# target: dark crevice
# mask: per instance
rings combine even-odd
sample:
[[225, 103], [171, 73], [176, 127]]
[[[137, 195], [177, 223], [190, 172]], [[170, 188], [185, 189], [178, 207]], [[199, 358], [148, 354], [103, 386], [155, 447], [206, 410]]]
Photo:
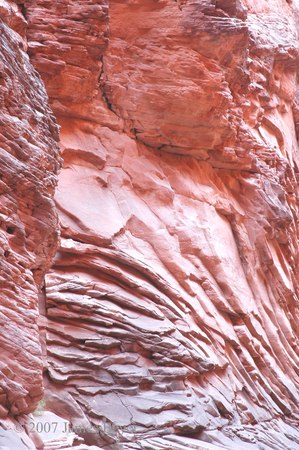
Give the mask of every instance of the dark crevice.
[[11, 226], [7, 226], [6, 231], [8, 234], [14, 234], [15, 230], [15, 227]]
[[38, 296], [39, 300], [39, 311], [40, 315], [45, 316], [46, 316], [46, 291], [45, 286], [43, 286], [40, 291]]
[[115, 113], [115, 111], [113, 109], [112, 105], [107, 96], [103, 88], [101, 91], [102, 92], [102, 96], [109, 110]]
[[20, 11], [26, 21], [27, 21], [28, 17], [27, 16], [27, 11], [25, 6], [23, 3], [19, 5], [20, 9]]
[[113, 110], [113, 106], [108, 97], [105, 91], [104, 80], [103, 81], [104, 73], [104, 61], [102, 56], [101, 61], [102, 67], [98, 78], [98, 82], [100, 90], [102, 94], [102, 97], [107, 106], [109, 110], [116, 114], [117, 113]]

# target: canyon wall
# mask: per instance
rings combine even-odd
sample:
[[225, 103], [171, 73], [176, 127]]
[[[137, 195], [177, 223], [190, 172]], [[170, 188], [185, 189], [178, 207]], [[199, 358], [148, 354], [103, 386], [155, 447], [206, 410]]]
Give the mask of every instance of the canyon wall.
[[53, 115], [47, 104], [47, 95], [41, 79], [31, 65], [26, 51], [25, 20], [14, 3], [1, 1], [0, 6], [0, 187], [1, 194], [0, 219], [0, 239], [1, 245], [0, 274], [1, 296], [0, 319], [1, 326], [0, 337], [0, 418], [4, 420], [1, 424], [0, 443], [1, 448], [23, 448], [21, 437], [26, 440], [26, 436], [15, 436], [3, 430], [8, 415], [20, 418], [34, 410], [43, 395], [42, 373], [43, 363], [39, 325], [39, 292], [44, 282], [44, 275], [50, 265], [58, 244], [58, 223], [56, 210], [53, 199], [57, 171], [60, 165], [58, 142], [58, 129]]
[[[298, 147], [296, 135], [299, 111], [296, 99], [298, 55], [297, 1], [275, 0], [84, 0], [25, 0], [8, 16], [1, 35], [5, 67], [12, 69], [18, 85], [9, 96], [10, 75], [5, 85], [8, 99], [16, 99], [8, 110], [1, 108], [1, 133], [7, 133], [11, 143], [1, 167], [10, 189], [8, 209], [20, 231], [3, 230], [10, 254], [1, 261], [9, 265], [14, 282], [7, 290], [10, 299], [8, 328], [18, 326], [24, 343], [30, 328], [28, 355], [8, 346], [7, 356], [13, 355], [25, 400], [11, 403], [10, 415], [33, 411], [35, 397], [40, 399], [42, 359], [38, 343], [36, 286], [42, 286], [44, 273], [55, 249], [56, 218], [51, 199], [58, 161], [56, 129], [47, 108], [44, 88], [30, 65], [22, 44], [44, 82], [59, 127], [63, 162], [55, 198], [60, 223], [61, 241], [51, 269], [47, 271], [40, 303], [40, 333], [46, 329], [45, 394], [46, 409], [70, 420], [87, 445], [110, 449], [182, 450], [186, 449], [291, 450], [299, 449], [298, 414], [298, 305]], [[26, 287], [32, 298], [20, 294], [23, 270], [29, 273]], [[14, 29], [24, 37], [26, 21], [28, 43], [20, 38], [11, 51]], [[20, 146], [12, 132], [25, 137]], [[18, 170], [28, 171], [17, 183]], [[36, 387], [36, 392], [29, 391], [28, 378]], [[26, 259], [19, 270], [16, 258]], [[29, 368], [35, 367], [35, 379]]]
[[58, 151], [58, 130], [53, 116], [47, 104], [47, 96], [40, 78], [34, 70], [24, 49], [25, 43], [23, 36], [25, 21], [9, 4], [0, 3], [1, 22], [0, 47], [0, 99], [1, 105], [0, 128], [0, 171], [1, 211], [0, 215], [1, 265], [0, 277], [1, 281], [1, 332], [0, 337], [1, 353], [0, 376], [0, 416], [5, 417], [8, 411], [14, 414], [30, 412], [40, 399], [42, 394], [42, 361], [39, 339], [38, 316], [38, 289], [42, 286], [45, 273], [49, 266], [57, 248], [58, 226], [56, 210], [52, 199], [56, 182], [56, 175], [60, 162]]

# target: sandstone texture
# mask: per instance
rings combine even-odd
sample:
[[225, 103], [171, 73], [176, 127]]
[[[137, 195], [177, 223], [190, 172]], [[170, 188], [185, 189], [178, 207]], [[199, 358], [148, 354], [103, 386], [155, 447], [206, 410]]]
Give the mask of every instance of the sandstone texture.
[[[299, 109], [297, 89], [299, 1], [278, 0], [30, 0], [26, 0], [13, 7], [3, 2], [2, 62], [14, 73], [4, 80], [4, 102], [0, 112], [5, 158], [0, 166], [8, 194], [3, 195], [16, 233], [2, 231], [10, 256], [2, 258], [8, 295], [5, 326], [18, 329], [23, 348], [10, 337], [6, 352], [19, 379], [6, 374], [6, 386], [13, 381], [22, 387], [22, 401], [11, 401], [11, 415], [34, 411], [34, 398], [41, 397], [41, 355], [37, 324], [37, 285], [41, 286], [45, 270], [55, 249], [56, 218], [51, 199], [58, 162], [56, 129], [47, 106], [46, 94], [24, 51], [43, 79], [53, 113], [60, 126], [61, 149], [64, 162], [55, 196], [62, 238], [51, 269], [47, 271], [41, 299], [40, 335], [46, 334], [45, 409], [71, 422], [72, 430], [85, 441], [80, 445], [112, 450], [223, 450], [299, 450], [298, 241], [298, 153]], [[69, 445], [53, 436], [54, 448]], [[25, 137], [20, 146], [14, 133]], [[1, 344], [9, 334], [5, 331], [0, 336]], [[29, 277], [23, 288], [23, 272]]]
[[5, 418], [8, 414], [17, 415], [24, 414], [32, 411], [42, 396], [42, 355], [38, 323], [38, 291], [42, 287], [45, 271], [48, 269], [57, 247], [58, 223], [53, 198], [57, 170], [60, 164], [58, 153], [58, 130], [52, 113], [47, 104], [47, 95], [40, 78], [30, 63], [26, 50], [25, 21], [17, 6], [11, 2], [0, 1], [0, 193], [1, 197], [0, 210], [0, 240], [1, 244], [0, 275], [1, 296], [0, 319], [1, 326], [0, 337], [0, 418]]

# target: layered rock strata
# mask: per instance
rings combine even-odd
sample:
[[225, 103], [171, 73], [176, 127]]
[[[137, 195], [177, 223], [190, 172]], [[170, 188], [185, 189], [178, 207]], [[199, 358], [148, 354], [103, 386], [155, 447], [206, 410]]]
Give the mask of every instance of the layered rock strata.
[[68, 1], [26, 0], [22, 9], [28, 23], [28, 50], [31, 60], [44, 79], [54, 112], [60, 125], [64, 167], [60, 175], [56, 199], [60, 219], [62, 240], [51, 271], [46, 275], [46, 300], [48, 368], [45, 382], [47, 407], [70, 421], [87, 443], [110, 449], [232, 449], [295, 450], [299, 447], [298, 413], [298, 146], [295, 133], [299, 115], [296, 103], [298, 50], [296, 1], [141, 0], [109, 1]]
[[1, 244], [0, 273], [1, 297], [0, 320], [1, 324], [0, 341], [0, 418], [4, 418], [9, 414], [15, 416], [31, 412], [43, 395], [42, 384], [42, 354], [38, 322], [38, 292], [42, 285], [45, 274], [57, 249], [58, 224], [56, 210], [52, 199], [56, 182], [56, 175], [60, 162], [58, 154], [58, 131], [55, 120], [47, 102], [47, 95], [40, 78], [30, 63], [26, 50], [25, 28], [26, 22], [15, 3], [0, 1], [0, 191], [1, 198], [0, 215], [0, 240]]

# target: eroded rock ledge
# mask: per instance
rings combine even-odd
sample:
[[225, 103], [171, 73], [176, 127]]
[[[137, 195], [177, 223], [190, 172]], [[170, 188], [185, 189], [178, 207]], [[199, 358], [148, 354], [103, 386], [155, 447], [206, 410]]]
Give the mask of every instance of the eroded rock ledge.
[[[203, 449], [294, 450], [298, 448], [298, 149], [296, 130], [299, 115], [296, 102], [298, 54], [297, 3], [283, 0], [203, 1], [143, 0], [109, 1], [69, 1], [25, 0], [22, 9], [28, 23], [28, 52], [32, 62], [43, 78], [59, 125], [64, 164], [55, 198], [63, 237], [52, 268], [47, 274], [45, 288], [48, 364], [45, 381], [47, 408], [64, 417], [83, 430], [81, 434], [87, 444], [110, 449]], [[91, 423], [98, 432], [89, 432]]]

